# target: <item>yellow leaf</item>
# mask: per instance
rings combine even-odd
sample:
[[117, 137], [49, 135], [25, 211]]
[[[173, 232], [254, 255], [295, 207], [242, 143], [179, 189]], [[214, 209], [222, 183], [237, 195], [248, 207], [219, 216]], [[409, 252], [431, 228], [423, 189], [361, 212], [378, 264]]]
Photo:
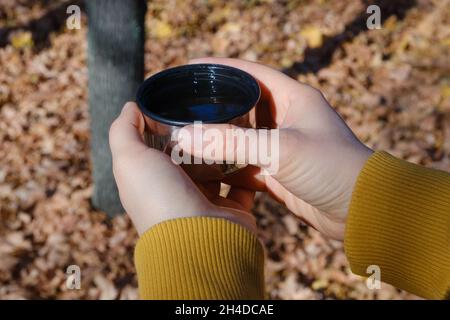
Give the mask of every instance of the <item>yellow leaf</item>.
[[310, 26], [305, 28], [300, 32], [301, 36], [305, 38], [307, 42], [309, 47], [314, 48], [321, 46], [323, 41], [323, 36], [322, 31], [318, 28], [314, 26]]
[[283, 57], [281, 60], [281, 66], [284, 68], [288, 68], [292, 66], [293, 64], [293, 63], [292, 59], [286, 58], [288, 57]]
[[226, 20], [230, 15], [232, 11], [230, 7], [228, 6], [226, 6], [226, 7], [214, 10], [207, 18], [207, 21], [211, 24], [218, 24]]
[[390, 32], [394, 32], [397, 27], [397, 18], [394, 16], [390, 16], [384, 23], [383, 28]]
[[241, 30], [241, 25], [237, 23], [231, 22], [227, 22], [229, 23], [225, 23], [220, 29], [222, 31], [224, 31], [228, 33], [239, 33]]
[[450, 85], [443, 85], [441, 88], [441, 95], [443, 99], [448, 99], [446, 98], [450, 97]]
[[445, 46], [450, 46], [450, 37], [448, 37], [446, 38], [441, 40], [440, 43]]
[[397, 49], [399, 53], [403, 53], [409, 45], [410, 41], [409, 35], [405, 35], [407, 36], [403, 36], [398, 43], [397, 48]]
[[10, 40], [13, 47], [17, 49], [20, 49], [33, 46], [33, 41], [31, 32], [28, 32], [20, 31], [11, 35]]
[[39, 76], [36, 74], [31, 74], [30, 79], [31, 83], [36, 84], [37, 84], [39, 80]]
[[319, 290], [327, 287], [328, 285], [328, 280], [324, 279], [318, 279], [312, 283], [311, 288], [314, 290]]
[[164, 39], [172, 37], [174, 33], [172, 26], [168, 23], [163, 21], [157, 20], [154, 24], [152, 29], [151, 30], [152, 35], [157, 38], [160, 39]]

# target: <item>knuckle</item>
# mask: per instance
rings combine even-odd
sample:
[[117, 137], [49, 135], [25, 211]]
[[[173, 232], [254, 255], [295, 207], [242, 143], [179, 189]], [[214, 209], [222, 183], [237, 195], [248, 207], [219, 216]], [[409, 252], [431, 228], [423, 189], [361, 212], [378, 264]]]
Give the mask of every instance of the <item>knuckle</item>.
[[109, 137], [110, 141], [113, 140], [116, 133], [118, 129], [119, 124], [119, 120], [117, 119], [115, 119], [112, 123], [109, 129]]
[[314, 87], [309, 85], [305, 85], [306, 91], [307, 93], [313, 97], [323, 97], [323, 96], [322, 92], [318, 89]]

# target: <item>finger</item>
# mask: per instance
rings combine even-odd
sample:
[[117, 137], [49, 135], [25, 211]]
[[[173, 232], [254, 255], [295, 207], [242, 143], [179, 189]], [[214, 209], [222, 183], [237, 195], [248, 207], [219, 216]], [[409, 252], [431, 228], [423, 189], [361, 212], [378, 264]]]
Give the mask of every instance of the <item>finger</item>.
[[267, 190], [264, 176], [261, 173], [261, 168], [251, 165], [246, 166], [246, 167], [239, 170], [234, 173], [228, 175], [223, 179], [223, 183], [225, 183], [231, 186], [245, 188], [249, 190], [258, 191], [262, 192]]
[[280, 138], [278, 130], [254, 129], [242, 128], [228, 124], [218, 124], [202, 125], [196, 124], [184, 127], [179, 132], [178, 137], [178, 141], [180, 148], [192, 155], [213, 162], [220, 163], [225, 161], [229, 163], [244, 164], [251, 164], [266, 169], [271, 173], [278, 170], [279, 150]]
[[227, 199], [235, 202], [240, 204], [243, 210], [248, 211], [249, 211], [253, 208], [255, 193], [254, 191], [249, 190], [242, 188], [232, 187], [229, 192], [227, 196]]
[[219, 196], [214, 197], [216, 198], [208, 199], [215, 205], [221, 207], [235, 209], [241, 211], [239, 212], [244, 212], [248, 214], [250, 214], [248, 210], [247, 210], [239, 203], [233, 200]]
[[221, 186], [219, 181], [213, 182], [198, 182], [194, 181], [194, 182], [203, 194], [211, 201], [217, 197], [220, 191]]
[[220, 165], [201, 165], [183, 164], [179, 164], [192, 180], [204, 183], [209, 182], [219, 181], [223, 179], [224, 175]]
[[269, 195], [275, 200], [280, 203], [285, 204], [286, 195], [290, 193], [283, 187], [279, 181], [270, 176], [267, 177], [265, 177], [266, 188]]
[[113, 157], [121, 153], [127, 153], [147, 149], [147, 148], [144, 142], [142, 134], [144, 129], [144, 120], [137, 106], [133, 101], [126, 103], [117, 119], [111, 125], [109, 133], [109, 141], [111, 150]]

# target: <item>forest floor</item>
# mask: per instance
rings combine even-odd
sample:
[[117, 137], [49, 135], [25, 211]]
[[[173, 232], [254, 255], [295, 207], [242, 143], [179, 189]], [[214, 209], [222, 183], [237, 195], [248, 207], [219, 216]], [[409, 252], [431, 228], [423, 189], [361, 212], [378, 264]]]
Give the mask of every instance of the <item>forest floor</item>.
[[[66, 4], [62, 1], [1, 0], [0, 9], [0, 299], [26, 298], [79, 299], [137, 299], [137, 286], [133, 260], [133, 251], [137, 235], [126, 215], [110, 219], [92, 207], [90, 200], [92, 187], [89, 147], [90, 139], [87, 94], [86, 36], [88, 19], [83, 15], [82, 30], [67, 30], [64, 26]], [[325, 0], [246, 1], [230, 0], [151, 0], [146, 23], [148, 29], [145, 56], [147, 76], [166, 67], [185, 63], [190, 58], [210, 55], [237, 57], [261, 62], [283, 70], [292, 77], [320, 88], [361, 140], [373, 148], [386, 150], [401, 158], [430, 167], [450, 170], [450, 0], [378, 1], [382, 7], [383, 26], [378, 30], [367, 30], [363, 17], [367, 6], [360, 0], [331, 1]], [[260, 195], [254, 209], [262, 239], [267, 249], [266, 286], [269, 297], [276, 299], [413, 299], [417, 297], [385, 284], [378, 290], [367, 289], [364, 278], [351, 274], [340, 242], [325, 239], [267, 196]], [[68, 290], [65, 285], [67, 265], [78, 264], [83, 272], [81, 290]]]

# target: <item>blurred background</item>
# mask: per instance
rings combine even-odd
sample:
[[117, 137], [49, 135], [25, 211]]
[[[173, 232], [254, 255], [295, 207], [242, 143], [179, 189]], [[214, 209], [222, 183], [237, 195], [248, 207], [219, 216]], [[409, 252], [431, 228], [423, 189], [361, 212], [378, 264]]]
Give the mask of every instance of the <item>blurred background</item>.
[[[0, 0], [0, 299], [34, 298], [69, 299], [137, 299], [137, 286], [133, 260], [133, 251], [137, 235], [125, 214], [111, 218], [93, 206], [90, 152], [90, 119], [88, 110], [87, 21], [83, 1]], [[373, 148], [385, 150], [401, 158], [430, 167], [450, 171], [450, 0], [384, 1], [339, 0], [150, 0], [146, 14], [145, 77], [168, 67], [186, 63], [190, 58], [212, 55], [242, 58], [260, 62], [282, 70], [295, 79], [319, 87], [361, 140]], [[275, 299], [413, 299], [417, 298], [383, 283], [381, 290], [368, 290], [363, 278], [351, 274], [340, 242], [330, 241], [302, 223], [284, 208], [265, 195], [259, 195], [254, 210], [258, 220], [260, 236], [267, 250], [266, 271], [266, 287], [269, 297]], [[365, 27], [367, 6], [374, 3], [381, 5], [382, 29], [369, 30]], [[68, 4], [78, 4], [83, 10], [80, 30], [66, 29]], [[80, 266], [82, 274], [80, 291], [66, 288], [66, 267], [73, 264]]]

